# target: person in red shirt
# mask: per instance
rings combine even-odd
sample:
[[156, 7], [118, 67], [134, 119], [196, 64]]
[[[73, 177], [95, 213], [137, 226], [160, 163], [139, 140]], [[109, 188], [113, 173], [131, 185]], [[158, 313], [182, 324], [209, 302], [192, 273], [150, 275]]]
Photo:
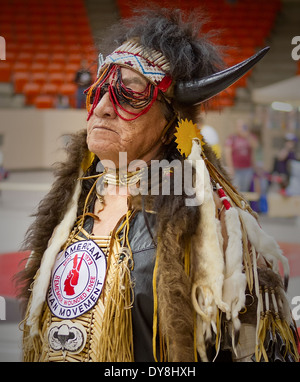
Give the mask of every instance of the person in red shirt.
[[247, 124], [242, 120], [237, 120], [236, 133], [228, 137], [225, 142], [225, 151], [224, 149], [226, 163], [229, 173], [233, 180], [234, 185], [242, 192], [246, 192], [249, 191], [254, 171], [254, 152], [257, 146], [257, 141], [255, 136], [251, 133]]

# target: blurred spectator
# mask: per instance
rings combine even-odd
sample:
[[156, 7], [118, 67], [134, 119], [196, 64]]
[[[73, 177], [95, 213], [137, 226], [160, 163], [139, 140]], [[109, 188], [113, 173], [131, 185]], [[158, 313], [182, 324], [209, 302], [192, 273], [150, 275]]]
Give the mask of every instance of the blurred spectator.
[[253, 179], [254, 169], [254, 152], [258, 145], [257, 138], [251, 133], [248, 125], [242, 120], [238, 120], [236, 124], [236, 133], [230, 136], [226, 139], [224, 152], [227, 169], [233, 180], [234, 185], [242, 192], [248, 192]]
[[252, 209], [258, 213], [267, 213], [268, 211], [268, 207], [267, 194], [269, 186], [269, 176], [268, 172], [265, 171], [262, 164], [260, 163], [256, 163], [255, 168], [255, 170], [253, 176], [253, 180], [252, 184], [250, 188], [250, 191], [257, 193], [260, 197], [256, 200], [254, 200], [250, 201], [250, 205]]
[[61, 109], [65, 109], [70, 108], [70, 105], [68, 96], [59, 94], [57, 97], [56, 102], [56, 108]]
[[76, 102], [76, 108], [81, 108], [85, 107], [85, 101], [86, 97], [84, 93], [84, 89], [85, 91], [92, 83], [92, 76], [90, 71], [89, 70], [86, 60], [82, 60], [81, 63], [81, 67], [76, 74], [74, 82], [76, 83], [78, 87], [77, 91]]
[[281, 179], [281, 187], [285, 188], [288, 185], [290, 176], [290, 161], [295, 160], [296, 158], [296, 147], [297, 139], [295, 135], [291, 133], [285, 135], [285, 140], [283, 148], [279, 152], [277, 156], [276, 156], [274, 160], [273, 175], [279, 175]]
[[[6, 170], [5, 169], [3, 165], [4, 159], [4, 157], [1, 145], [0, 143], [0, 181], [7, 178], [8, 176], [8, 171]], [[0, 192], [1, 194], [1, 189]]]
[[288, 196], [293, 196], [300, 195], [300, 161], [298, 160], [291, 160], [290, 163], [290, 174], [289, 181], [288, 185], [285, 190], [285, 195]]

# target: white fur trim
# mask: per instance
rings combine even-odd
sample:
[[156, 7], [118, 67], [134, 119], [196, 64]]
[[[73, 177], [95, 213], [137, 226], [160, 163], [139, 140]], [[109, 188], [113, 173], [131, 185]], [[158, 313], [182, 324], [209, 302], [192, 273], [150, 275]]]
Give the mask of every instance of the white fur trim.
[[30, 333], [33, 337], [38, 334], [38, 328], [41, 311], [46, 298], [46, 294], [49, 286], [52, 268], [54, 264], [57, 255], [61, 249], [61, 246], [66, 242], [76, 219], [77, 213], [77, 207], [78, 201], [81, 191], [81, 181], [77, 181], [77, 184], [75, 190], [71, 199], [65, 216], [59, 225], [55, 229], [49, 243], [48, 247], [43, 255], [39, 272], [33, 286], [31, 304], [27, 321], [27, 325], [30, 326]]
[[[196, 174], [198, 180], [201, 179], [201, 184], [197, 184], [197, 187], [204, 187], [204, 200], [201, 206], [201, 223], [197, 229], [195, 236], [192, 242], [192, 246], [196, 263], [196, 268], [194, 282], [192, 289], [192, 299], [195, 310], [200, 315], [203, 320], [203, 331], [208, 339], [211, 335], [211, 327], [216, 332], [216, 322], [217, 308], [225, 312], [228, 308], [227, 304], [222, 301], [222, 292], [224, 276], [224, 263], [223, 252], [219, 240], [219, 230], [218, 225], [219, 223], [215, 217], [215, 205], [213, 197], [213, 192], [208, 171], [205, 165], [203, 167], [203, 160], [201, 156], [201, 146], [198, 140], [194, 138], [191, 153], [188, 159], [191, 160], [196, 172], [204, 168], [203, 174]], [[200, 167], [196, 164], [202, 163]]]
[[256, 252], [264, 257], [268, 261], [272, 264], [274, 271], [278, 273], [278, 260], [282, 263], [284, 271], [285, 282], [287, 283], [289, 276], [290, 271], [289, 266], [288, 259], [283, 255], [282, 251], [277, 243], [274, 238], [266, 233], [259, 225], [257, 221], [249, 212], [238, 209], [240, 216], [243, 220], [246, 228], [249, 240], [255, 248]]
[[228, 238], [228, 242], [225, 254], [225, 277], [223, 289], [223, 300], [227, 303], [230, 308], [231, 309], [225, 313], [228, 320], [232, 319], [235, 329], [239, 329], [239, 323], [237, 319], [239, 311], [244, 307], [245, 301], [246, 277], [243, 271], [243, 256], [242, 235], [239, 217], [237, 210], [232, 206], [225, 214], [225, 221]]

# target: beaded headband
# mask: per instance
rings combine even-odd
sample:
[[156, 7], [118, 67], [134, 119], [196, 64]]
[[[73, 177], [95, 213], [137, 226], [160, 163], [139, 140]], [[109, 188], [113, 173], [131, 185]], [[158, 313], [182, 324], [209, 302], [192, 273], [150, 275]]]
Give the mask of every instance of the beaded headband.
[[[172, 78], [167, 74], [170, 68], [169, 63], [162, 53], [155, 50], [144, 47], [135, 40], [129, 40], [122, 45], [106, 57], [105, 61], [100, 60], [99, 64], [98, 77], [95, 83], [86, 90], [87, 96], [86, 102], [88, 113], [88, 121], [91, 116], [101, 97], [108, 91], [111, 102], [117, 115], [127, 121], [131, 121], [146, 113], [151, 107], [157, 98], [159, 90], [167, 96], [165, 93], [171, 88]], [[135, 71], [142, 75], [150, 82], [143, 92], [135, 92], [128, 88], [122, 83], [119, 68], [123, 66]], [[135, 109], [140, 109], [140, 111], [130, 111], [122, 106], [124, 102]], [[105, 84], [107, 79], [111, 76], [116, 79], [115, 84]], [[123, 113], [119, 113], [119, 108], [128, 115], [127, 117]]]
[[171, 82], [170, 77], [166, 75], [170, 70], [170, 64], [161, 52], [143, 46], [138, 42], [134, 40], [128, 40], [113, 52], [107, 56], [102, 66], [103, 67], [112, 63], [127, 67], [136, 70], [144, 76], [156, 86], [162, 85], [162, 80], [169, 79], [167, 89]]

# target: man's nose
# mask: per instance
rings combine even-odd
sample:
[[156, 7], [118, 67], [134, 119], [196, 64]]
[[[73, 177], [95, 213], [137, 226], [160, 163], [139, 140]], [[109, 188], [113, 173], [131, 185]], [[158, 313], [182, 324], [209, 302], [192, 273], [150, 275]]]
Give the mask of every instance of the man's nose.
[[97, 117], [102, 118], [104, 117], [109, 118], [115, 118], [117, 114], [116, 113], [115, 111], [108, 92], [106, 92], [101, 98], [98, 103], [95, 109], [94, 108], [94, 113]]

